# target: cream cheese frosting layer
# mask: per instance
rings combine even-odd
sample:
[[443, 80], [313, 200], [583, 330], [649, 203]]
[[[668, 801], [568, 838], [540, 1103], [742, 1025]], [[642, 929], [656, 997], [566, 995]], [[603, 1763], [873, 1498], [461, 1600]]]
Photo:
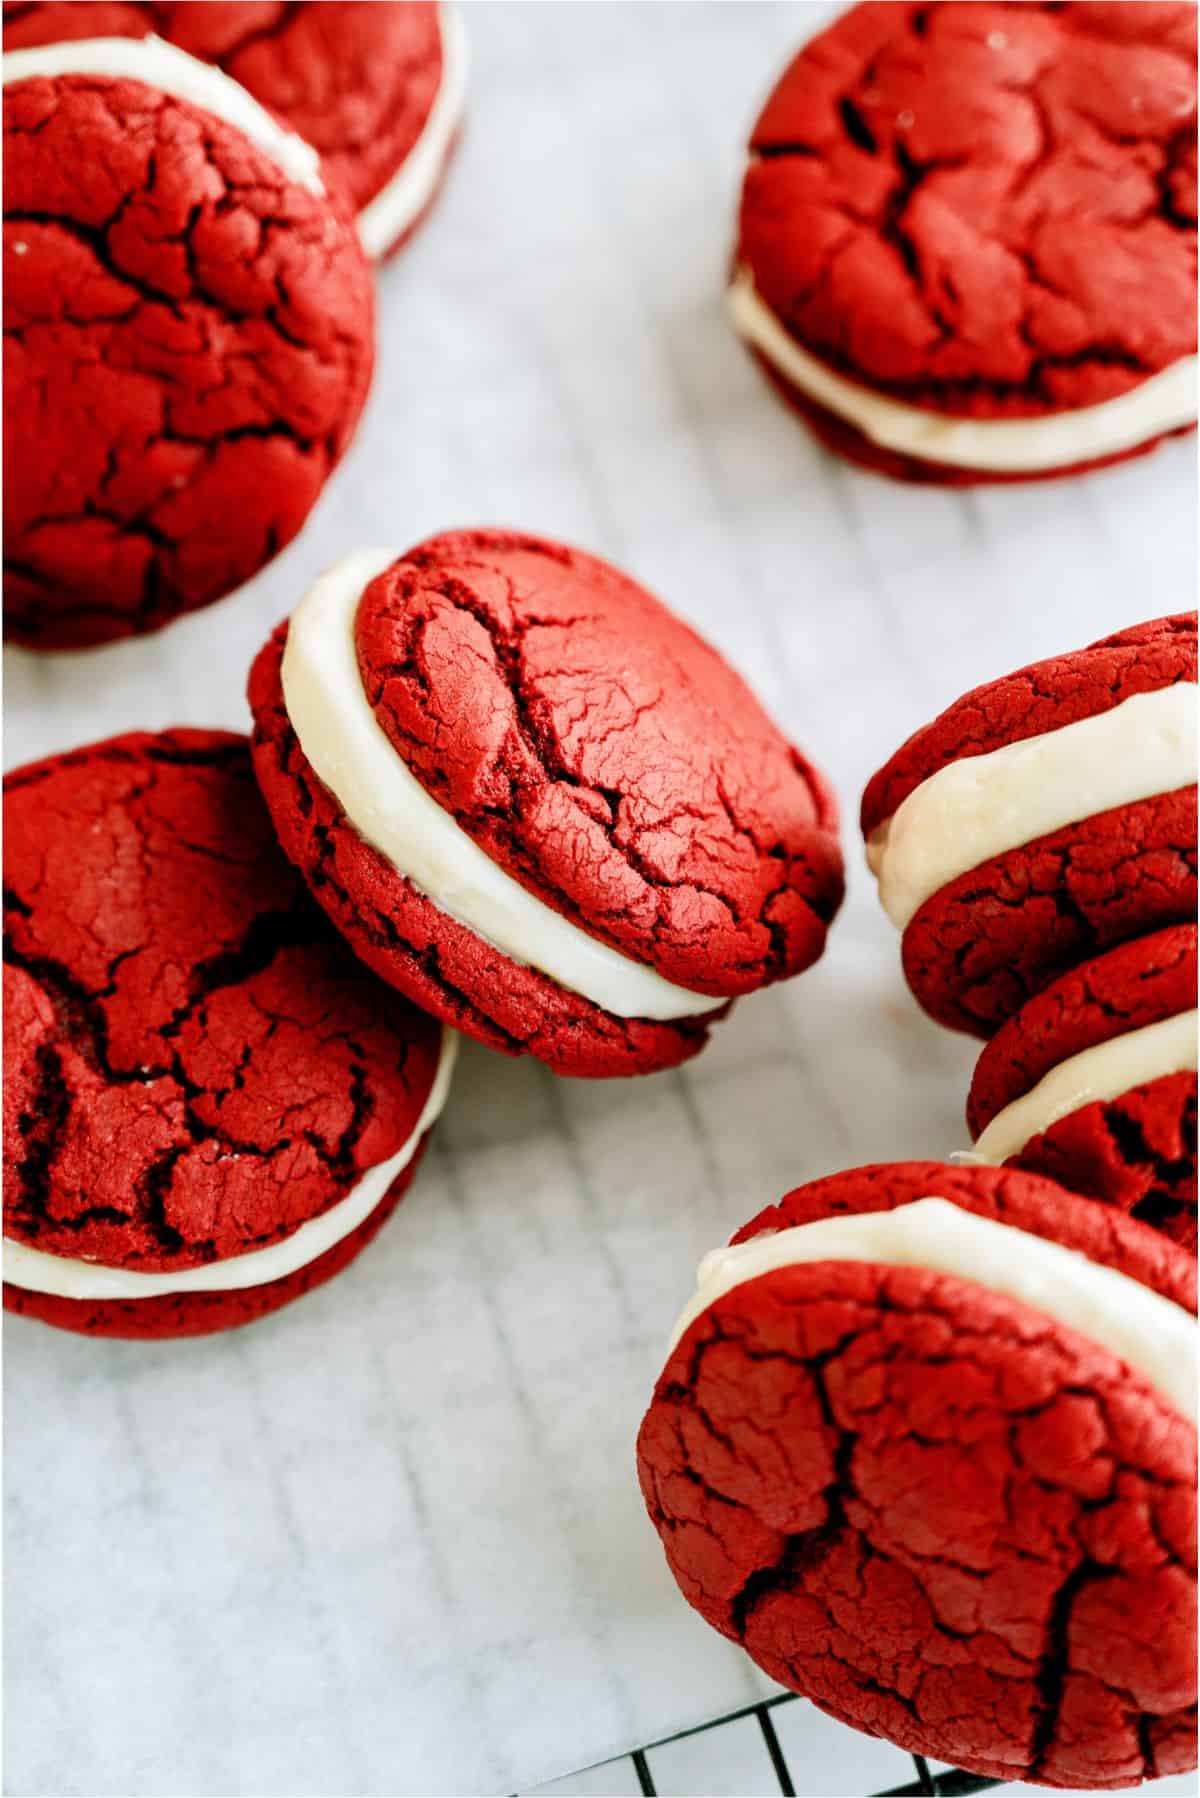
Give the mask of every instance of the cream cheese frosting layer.
[[1190, 1010], [1092, 1046], [1057, 1065], [1028, 1092], [1000, 1111], [977, 1138], [973, 1160], [996, 1166], [1021, 1150], [1029, 1141], [1074, 1112], [1094, 1102], [1112, 1100], [1155, 1079], [1178, 1072], [1195, 1071], [1198, 1064], [1197, 1039], [1200, 1011]]
[[663, 1021], [703, 1015], [726, 1001], [688, 991], [595, 938], [534, 896], [488, 857], [410, 772], [378, 721], [364, 691], [356, 652], [355, 627], [358, 605], [366, 586], [398, 558], [391, 551], [366, 551], [343, 560], [317, 581], [290, 619], [281, 672], [285, 708], [304, 755], [358, 834], [434, 905], [512, 960], [533, 968], [615, 1016]]
[[1184, 1309], [1126, 1275], [1062, 1245], [965, 1210], [937, 1196], [927, 1196], [890, 1211], [837, 1216], [767, 1234], [711, 1252], [699, 1265], [696, 1293], [677, 1323], [670, 1345], [672, 1352], [691, 1325], [720, 1298], [744, 1283], [785, 1268], [819, 1262], [865, 1262], [888, 1267], [915, 1267], [965, 1280], [1022, 1303], [1113, 1352], [1144, 1377], [1187, 1419], [1195, 1419], [1197, 1393], [1194, 1321]]
[[1196, 781], [1196, 683], [1180, 683], [1134, 696], [1106, 711], [976, 756], [965, 756], [941, 768], [913, 790], [867, 842], [867, 861], [878, 879], [881, 904], [897, 927], [903, 929], [927, 899], [954, 879], [989, 860], [1061, 828], [1116, 807], [1187, 787]]
[[139, 1271], [50, 1254], [7, 1238], [3, 1250], [3, 1280], [25, 1290], [81, 1301], [124, 1301], [201, 1292], [243, 1290], [275, 1282], [311, 1264], [355, 1231], [383, 1201], [392, 1184], [410, 1164], [423, 1138], [444, 1108], [458, 1050], [458, 1033], [443, 1027], [437, 1072], [424, 1108], [409, 1139], [396, 1155], [370, 1169], [345, 1197], [274, 1244], [198, 1267], [164, 1272]]
[[728, 304], [734, 327], [790, 384], [886, 450], [934, 464], [998, 473], [1033, 474], [1119, 454], [1196, 421], [1197, 413], [1197, 357], [1182, 358], [1116, 398], [1092, 406], [1045, 416], [1019, 419], [980, 419], [956, 417], [904, 404], [842, 376], [803, 348], [758, 294], [749, 270], [738, 269], [729, 289]]
[[419, 136], [396, 173], [358, 214], [358, 233], [365, 253], [377, 260], [398, 242], [423, 212], [435, 192], [463, 115], [468, 61], [465, 30], [459, 9], [443, 4], [438, 9], [442, 56], [441, 76], [433, 104]]
[[288, 179], [318, 195], [324, 193], [318, 153], [301, 137], [282, 126], [249, 92], [219, 69], [156, 37], [140, 39], [98, 38], [66, 42], [5, 53], [3, 60], [3, 86], [31, 78], [54, 78], [74, 74], [136, 80], [217, 117], [237, 129], [271, 157]]

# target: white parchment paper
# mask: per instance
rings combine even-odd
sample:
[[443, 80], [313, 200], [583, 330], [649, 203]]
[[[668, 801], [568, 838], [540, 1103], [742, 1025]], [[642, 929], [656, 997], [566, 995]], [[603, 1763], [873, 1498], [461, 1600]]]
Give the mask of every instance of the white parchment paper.
[[83, 655], [6, 657], [8, 765], [126, 728], [184, 723], [245, 726], [244, 672], [267, 631], [324, 566], [349, 549], [482, 522], [555, 533], [619, 560], [730, 653], [789, 730], [834, 776], [845, 807], [850, 896], [822, 966], [790, 987], [742, 1004], [698, 1063], [642, 1082], [580, 1084], [468, 1047], [439, 1139], [400, 1213], [359, 1263], [309, 1299], [239, 1334], [171, 1345], [90, 1342], [15, 1319], [6, 1330], [7, 1791], [14, 1794], [486, 1794], [517, 1791], [748, 1701], [767, 1685], [678, 1599], [636, 1493], [632, 1439], [698, 1256], [793, 1183], [855, 1161], [947, 1152], [958, 1145], [972, 1047], [925, 1022], [901, 986], [896, 944], [864, 877], [853, 819], [862, 782], [901, 739], [967, 686], [1134, 620], [1193, 604], [1193, 446], [1186, 442], [1086, 480], [955, 493], [898, 487], [832, 462], [772, 395], [723, 322], [721, 291], [744, 134], [782, 58], [828, 10], [799, 4], [496, 4], [466, 5], [474, 61], [468, 131], [441, 205], [408, 251], [381, 274], [379, 376], [361, 434], [305, 532], [248, 591], [152, 639]]

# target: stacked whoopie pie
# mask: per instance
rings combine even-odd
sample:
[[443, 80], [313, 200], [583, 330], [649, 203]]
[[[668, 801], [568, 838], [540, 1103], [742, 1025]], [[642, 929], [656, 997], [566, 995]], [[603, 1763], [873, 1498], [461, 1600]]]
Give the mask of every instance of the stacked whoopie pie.
[[906, 979], [923, 1008], [945, 1025], [989, 1038], [972, 1080], [967, 1116], [978, 1159], [1040, 1171], [1147, 1220], [1196, 1251], [1197, 1012], [1196, 1007], [1196, 614], [1153, 620], [968, 692], [910, 738], [868, 783], [860, 819], [884, 908], [900, 930]]
[[324, 5], [94, 4], [5, 5], [5, 634], [35, 649], [82, 647], [152, 630], [241, 586], [296, 534], [350, 440], [367, 396], [374, 360], [374, 302], [370, 261], [406, 238], [430, 202], [454, 139], [461, 108], [463, 51], [457, 16], [431, 3]]

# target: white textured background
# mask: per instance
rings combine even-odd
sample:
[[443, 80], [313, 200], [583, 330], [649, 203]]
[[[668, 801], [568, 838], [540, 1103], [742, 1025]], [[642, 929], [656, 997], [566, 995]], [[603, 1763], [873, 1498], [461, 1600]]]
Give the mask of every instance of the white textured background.
[[[743, 137], [769, 79], [824, 6], [492, 3], [465, 7], [474, 56], [469, 130], [443, 202], [407, 254], [382, 273], [379, 376], [361, 435], [304, 534], [251, 589], [149, 641], [71, 657], [6, 657], [8, 764], [123, 729], [177, 723], [245, 725], [244, 672], [267, 631], [329, 560], [368, 541], [406, 545], [448, 526], [493, 522], [556, 534], [619, 560], [721, 644], [838, 784], [846, 812], [851, 895], [818, 971], [739, 1008], [698, 1064], [639, 1082], [583, 1085], [468, 1048], [439, 1140], [402, 1211], [364, 1258], [327, 1289], [246, 1332], [171, 1346], [89, 1342], [16, 1320], [7, 1327], [7, 1789], [12, 1794], [494, 1794], [526, 1788], [753, 1699], [767, 1684], [678, 1600], [636, 1494], [632, 1438], [698, 1255], [793, 1183], [854, 1161], [944, 1152], [957, 1145], [971, 1049], [920, 1018], [900, 984], [895, 943], [864, 881], [852, 819], [863, 780], [906, 734], [969, 684], [1194, 600], [1192, 444], [1084, 480], [957, 495], [897, 487], [830, 462], [772, 396], [723, 323], [720, 294]], [[804, 1780], [805, 1729], [850, 1793], [911, 1778], [911, 1763], [847, 1733], [835, 1751], [807, 1706], [791, 1706], [793, 1774]]]

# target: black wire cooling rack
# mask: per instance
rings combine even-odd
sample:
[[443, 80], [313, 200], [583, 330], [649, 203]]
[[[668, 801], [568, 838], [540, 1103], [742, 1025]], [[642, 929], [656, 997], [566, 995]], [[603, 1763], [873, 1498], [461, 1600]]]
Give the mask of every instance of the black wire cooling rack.
[[[727, 1714], [708, 1723], [644, 1745], [633, 1752], [631, 1757], [643, 1794], [655, 1795], [656, 1789], [647, 1758], [652, 1751], [688, 1737], [701, 1735], [747, 1717], [757, 1720], [783, 1798], [803, 1798], [803, 1785], [798, 1786], [778, 1736], [771, 1714], [778, 1707], [796, 1702], [798, 1696], [789, 1692]], [[960, 1798], [964, 1795], [995, 1789], [1002, 1782], [956, 1769], [933, 1772], [924, 1757], [914, 1754], [908, 1757], [912, 1762], [915, 1776], [912, 1782], [886, 1788], [883, 1792], [867, 1794], [863, 1798], [914, 1798], [918, 1795], [932, 1795], [936, 1798]]]
[[[756, 1722], [782, 1798], [806, 1798], [812, 1790], [792, 1768], [771, 1714], [781, 1707], [799, 1702], [796, 1694], [784, 1693], [730, 1712], [707, 1723], [643, 1744], [628, 1755], [583, 1771], [602, 1774], [605, 1768], [631, 1766], [641, 1793], [655, 1795], [657, 1790], [650, 1760], [656, 1752], [679, 1742], [714, 1732], [747, 1719]], [[863, 1798], [916, 1798], [927, 1794], [935, 1798], [956, 1798], [998, 1788], [1002, 1782], [953, 1768], [932, 1768], [924, 1757], [896, 1750], [899, 1766], [907, 1760], [912, 1766], [913, 1780], [880, 1788], [863, 1794]]]

